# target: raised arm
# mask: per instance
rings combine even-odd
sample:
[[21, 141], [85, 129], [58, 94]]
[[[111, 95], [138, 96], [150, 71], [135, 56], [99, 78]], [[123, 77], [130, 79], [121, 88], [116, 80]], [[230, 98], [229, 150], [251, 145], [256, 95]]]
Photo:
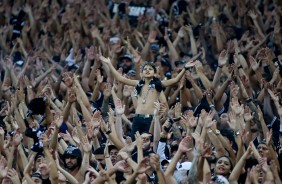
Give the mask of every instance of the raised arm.
[[104, 63], [109, 67], [111, 72], [115, 78], [116, 79], [121, 82], [127, 85], [134, 86], [135, 86], [139, 83], [138, 82], [137, 80], [131, 80], [124, 77], [116, 70], [112, 64], [110, 59], [108, 58], [103, 57], [105, 56], [100, 55], [100, 57], [99, 57], [102, 62]]

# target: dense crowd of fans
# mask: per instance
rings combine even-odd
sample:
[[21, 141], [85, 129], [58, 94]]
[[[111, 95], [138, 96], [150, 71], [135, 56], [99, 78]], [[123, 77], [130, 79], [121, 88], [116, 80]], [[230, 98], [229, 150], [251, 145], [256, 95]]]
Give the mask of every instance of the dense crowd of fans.
[[281, 105], [282, 79], [282, 48], [281, 29], [282, 1], [278, 0], [131, 0], [124, 1], [115, 0], [1, 0], [0, 6], [0, 178], [1, 184], [66, 183], [76, 184], [123, 183], [185, 184], [200, 183], [228, 184], [237, 183], [258, 184], [281, 184], [282, 148], [282, 109]]

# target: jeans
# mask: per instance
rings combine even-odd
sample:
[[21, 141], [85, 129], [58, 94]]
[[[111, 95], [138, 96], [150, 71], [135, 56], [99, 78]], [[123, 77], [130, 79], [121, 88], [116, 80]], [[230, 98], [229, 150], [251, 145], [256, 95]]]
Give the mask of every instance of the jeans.
[[132, 141], [136, 140], [135, 139], [135, 134], [138, 130], [141, 135], [144, 132], [148, 132], [150, 128], [153, 117], [153, 115], [146, 115], [148, 116], [141, 114], [136, 114], [136, 115], [133, 119], [131, 134]]

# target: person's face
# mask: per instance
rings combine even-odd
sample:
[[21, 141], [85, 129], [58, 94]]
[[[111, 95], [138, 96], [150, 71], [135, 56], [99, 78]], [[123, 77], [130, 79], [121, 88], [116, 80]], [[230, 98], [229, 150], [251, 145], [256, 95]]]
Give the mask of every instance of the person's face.
[[66, 160], [65, 160], [67, 168], [67, 169], [71, 170], [75, 170], [73, 169], [77, 168], [78, 164], [77, 161], [77, 157], [70, 155], [65, 157]]
[[42, 184], [42, 180], [41, 179], [36, 177], [32, 177], [32, 181], [33, 180], [35, 184]]
[[143, 77], [148, 78], [149, 78], [153, 77], [155, 73], [153, 67], [149, 65], [148, 65], [144, 66], [144, 67], [142, 71]]
[[39, 157], [35, 162], [35, 170], [38, 170], [39, 168], [39, 166], [42, 162], [43, 164], [43, 160], [44, 158], [43, 157]]
[[257, 148], [258, 151], [260, 156], [263, 157], [267, 157], [268, 153], [268, 149], [267, 145], [263, 144], [259, 144]]
[[122, 65], [124, 69], [130, 68], [132, 65], [132, 61], [128, 59], [122, 59], [121, 64]]
[[228, 119], [228, 114], [226, 113], [224, 113], [220, 115], [221, 124], [222, 123], [227, 123]]
[[110, 154], [111, 160], [113, 164], [113, 165], [117, 162], [117, 158], [118, 150], [116, 149], [112, 149], [109, 154]]
[[222, 157], [218, 159], [216, 163], [216, 167], [215, 170], [217, 175], [222, 175], [224, 176], [229, 174], [231, 169], [231, 164], [228, 158], [224, 157]]
[[105, 165], [105, 159], [103, 154], [96, 154], [95, 157], [96, 160], [103, 165]]
[[250, 121], [250, 129], [252, 133], [254, 133], [258, 131], [257, 123], [254, 121]]
[[167, 163], [163, 165], [162, 168], [163, 172], [165, 172], [169, 164], [170, 163]]
[[143, 143], [143, 150], [149, 150], [151, 145], [151, 140], [150, 139], [151, 135], [149, 134], [142, 134], [141, 136]]

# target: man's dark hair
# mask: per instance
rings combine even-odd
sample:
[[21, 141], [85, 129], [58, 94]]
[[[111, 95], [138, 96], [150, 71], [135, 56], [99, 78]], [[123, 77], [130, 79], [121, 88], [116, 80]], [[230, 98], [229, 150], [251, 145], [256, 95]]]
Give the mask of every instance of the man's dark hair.
[[156, 74], [157, 70], [157, 69], [154, 63], [150, 62], [145, 62], [142, 67], [142, 71], [143, 71], [145, 66], [151, 66]]

